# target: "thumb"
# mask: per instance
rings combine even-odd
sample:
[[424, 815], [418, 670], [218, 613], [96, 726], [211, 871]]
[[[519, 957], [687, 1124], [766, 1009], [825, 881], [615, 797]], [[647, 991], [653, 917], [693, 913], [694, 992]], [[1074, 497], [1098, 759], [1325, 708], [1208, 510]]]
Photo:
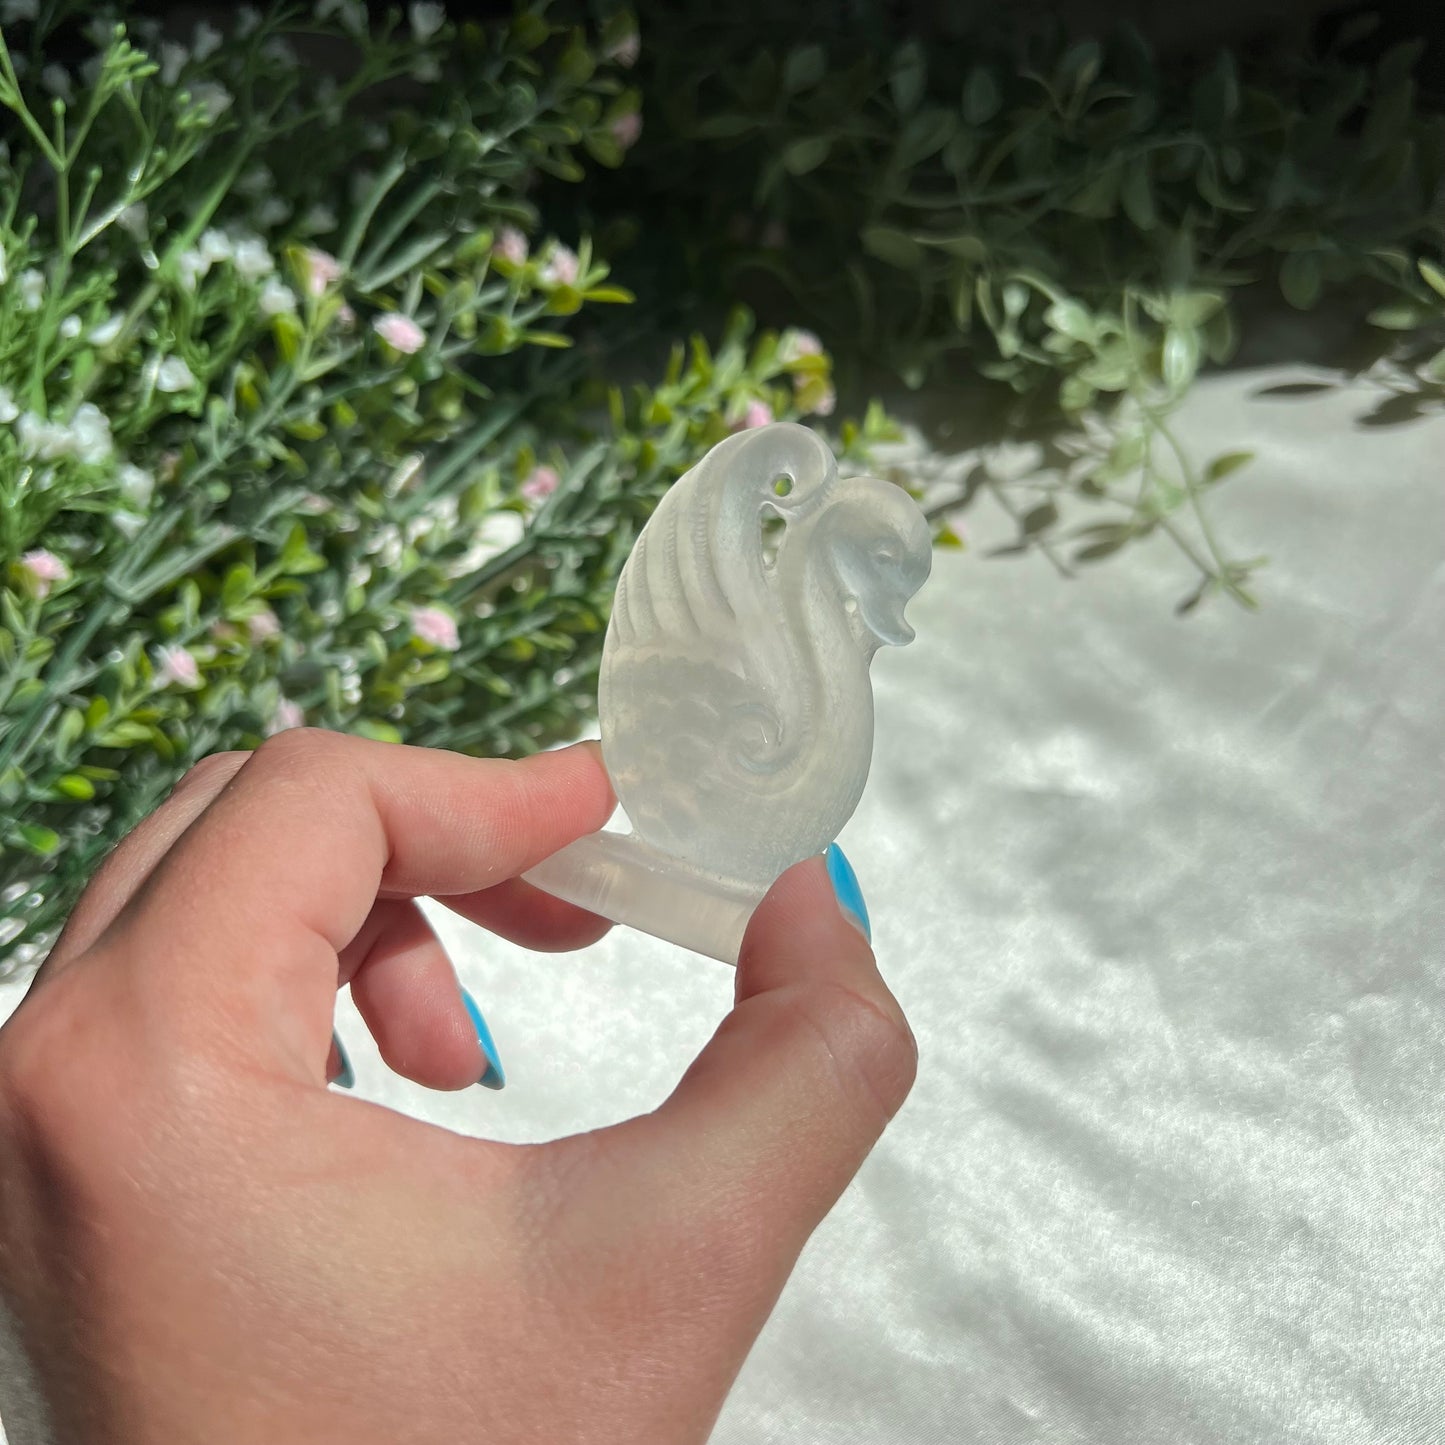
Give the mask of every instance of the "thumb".
[[619, 1127], [626, 1139], [627, 1175], [648, 1182], [648, 1202], [636, 1201], [651, 1219], [656, 1243], [677, 1237], [676, 1222], [686, 1221], [687, 1248], [729, 1263], [724, 1275], [745, 1315], [769, 1310], [809, 1235], [842, 1193], [911, 1087], [917, 1065], [914, 1040], [901, 1010], [878, 972], [869, 942], [833, 886], [861, 910], [861, 897], [842, 852], [831, 848], [827, 859], [811, 859], [783, 875], [751, 920], [740, 957], [735, 1007], [660, 1110]]

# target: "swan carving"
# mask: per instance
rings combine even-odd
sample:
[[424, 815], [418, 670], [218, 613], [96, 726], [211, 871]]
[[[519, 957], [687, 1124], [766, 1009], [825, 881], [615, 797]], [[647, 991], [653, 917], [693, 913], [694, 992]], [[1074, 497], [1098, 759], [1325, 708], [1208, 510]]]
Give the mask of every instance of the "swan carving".
[[[860, 799], [871, 760], [874, 715], [868, 668], [878, 646], [912, 640], [903, 609], [929, 574], [930, 534], [921, 510], [901, 488], [873, 478], [840, 478], [828, 445], [805, 427], [783, 422], [739, 433], [717, 445], [669, 490], [644, 528], [620, 576], [604, 647], [599, 693], [603, 757], [633, 835], [598, 834], [575, 843], [527, 875], [541, 886], [597, 911], [733, 961], [746, 917], [782, 871], [832, 842]], [[682, 902], [689, 890], [727, 899], [727, 938], [698, 941], [693, 935], [706, 907]], [[652, 903], [628, 902], [628, 894], [650, 889], [670, 896], [660, 920]]]

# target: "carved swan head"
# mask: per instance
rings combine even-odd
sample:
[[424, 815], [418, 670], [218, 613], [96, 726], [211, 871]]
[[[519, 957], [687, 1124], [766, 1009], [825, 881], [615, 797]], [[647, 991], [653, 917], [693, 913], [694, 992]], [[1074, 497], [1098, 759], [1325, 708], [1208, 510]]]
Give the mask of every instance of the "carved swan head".
[[870, 657], [880, 644], [904, 646], [915, 636], [904, 615], [905, 606], [929, 576], [932, 558], [929, 528], [916, 503], [899, 487], [873, 478], [863, 477], [834, 481], [820, 511], [792, 537], [786, 537], [779, 549], [779, 571], [790, 571], [800, 563], [823, 570], [816, 584], [823, 594], [819, 601], [842, 609], [851, 638]]

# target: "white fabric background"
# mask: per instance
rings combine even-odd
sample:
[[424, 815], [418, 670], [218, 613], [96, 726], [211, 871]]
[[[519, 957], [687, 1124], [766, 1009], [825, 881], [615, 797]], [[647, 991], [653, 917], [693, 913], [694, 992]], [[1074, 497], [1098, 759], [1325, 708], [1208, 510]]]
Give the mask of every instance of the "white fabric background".
[[[746, 1367], [714, 1436], [719, 1445], [830, 1442], [1129, 1445], [1418, 1445], [1445, 1440], [1445, 1108], [1445, 424], [1362, 431], [1368, 386], [1283, 402], [1253, 394], [1297, 372], [1229, 376], [1199, 386], [1180, 428], [1198, 454], [1252, 445], [1260, 458], [1213, 498], [1220, 531], [1238, 553], [1269, 552], [1258, 617], [1219, 603], [1182, 622], [1171, 614], [1184, 574], [1167, 546], [1138, 548], [1066, 585], [1041, 562], [945, 554], [911, 612], [919, 641], [876, 662], [877, 746], [870, 790], [843, 838], [873, 912], [877, 953], [919, 1036], [923, 1062], [915, 1093], [809, 1250]], [[511, 1080], [506, 1092], [431, 1095], [388, 1075], [347, 1002], [340, 1018], [364, 1094], [465, 1132], [526, 1141], [605, 1124], [659, 1103], [729, 1004], [729, 970], [622, 931], [580, 957], [531, 957], [441, 915], [459, 972], [489, 1016]]]

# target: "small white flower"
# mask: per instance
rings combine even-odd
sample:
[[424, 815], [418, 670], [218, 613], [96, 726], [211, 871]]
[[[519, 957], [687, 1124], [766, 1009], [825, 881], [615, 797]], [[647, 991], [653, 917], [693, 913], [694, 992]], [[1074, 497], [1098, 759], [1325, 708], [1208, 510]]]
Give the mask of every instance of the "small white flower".
[[267, 735], [272, 736], [283, 731], [303, 727], [306, 721], [304, 709], [296, 702], [282, 697], [278, 701], [266, 728]]
[[51, 63], [43, 67], [40, 73], [40, 83], [42, 87], [68, 104], [73, 99], [73, 88], [71, 79], [64, 67], [56, 63]]
[[261, 55], [283, 69], [295, 69], [298, 64], [298, 56], [293, 46], [280, 36], [271, 36], [261, 48]]
[[254, 644], [277, 638], [281, 635], [281, 628], [279, 619], [271, 609], [266, 608], [247, 619], [247, 629], [250, 640]]
[[199, 252], [209, 266], [229, 261], [234, 253], [231, 238], [218, 228], [209, 228], [202, 233], [198, 243]]
[[409, 21], [414, 38], [418, 41], [425, 41], [438, 31], [446, 19], [445, 7], [434, 0], [417, 0], [409, 6]]
[[342, 276], [342, 267], [333, 255], [318, 248], [307, 248], [303, 253], [305, 290], [313, 297], [319, 297], [325, 294], [327, 288]]
[[70, 578], [70, 570], [67, 564], [55, 554], [45, 549], [37, 549], [23, 554], [18, 565], [27, 576], [34, 594], [43, 599], [47, 596], [56, 582], [64, 582]]
[[81, 462], [98, 465], [111, 455], [113, 447], [109, 420], [94, 403], [85, 402], [79, 406], [70, 424], [70, 431], [74, 453]]
[[84, 87], [88, 90], [95, 90], [104, 69], [106, 57], [104, 53], [97, 53], [81, 64], [79, 72]]
[[176, 266], [178, 278], [182, 286], [189, 290], [194, 290], [200, 279], [206, 275], [210, 268], [211, 262], [198, 250], [191, 249], [181, 252], [176, 259]]
[[73, 339], [79, 335], [82, 329], [82, 322], [78, 316], [72, 315], [65, 318], [60, 324], [59, 333], [62, 338], [68, 340]]
[[185, 47], [175, 42], [167, 41], [160, 46], [160, 66], [159, 73], [162, 83], [168, 87], [174, 87], [190, 58], [189, 53]]
[[768, 425], [774, 421], [774, 414], [772, 409], [767, 402], [756, 399], [748, 403], [740, 421], [737, 425], [739, 429], [752, 429]]
[[410, 617], [412, 632], [420, 640], [438, 649], [454, 651], [461, 645], [456, 619], [441, 608], [427, 606], [414, 608]]
[[249, 168], [238, 177], [234, 187], [235, 191], [249, 198], [261, 197], [273, 190], [274, 179], [270, 170], [266, 166], [258, 164]]
[[8, 424], [16, 420], [19, 415], [19, 409], [15, 403], [12, 395], [7, 388], [0, 387], [0, 424]]
[[68, 433], [63, 427], [50, 422], [30, 410], [20, 415], [15, 427], [22, 454], [44, 460], [52, 460], [68, 454], [70, 450], [70, 439]]
[[116, 224], [138, 240], [144, 239], [148, 223], [148, 209], [144, 201], [137, 201], [123, 208], [116, 217]]
[[827, 386], [820, 394], [811, 409], [813, 414], [823, 417], [832, 416], [836, 405], [836, 394], [833, 386]]
[[272, 230], [284, 223], [291, 213], [291, 204], [278, 195], [272, 195], [263, 200], [254, 213], [255, 222], [264, 229]]
[[161, 688], [177, 685], [187, 688], [195, 688], [201, 686], [201, 677], [198, 663], [193, 655], [183, 646], [162, 646], [155, 651], [155, 684]]
[[516, 266], [524, 265], [529, 255], [528, 239], [516, 226], [504, 225], [498, 232], [492, 248], [494, 255]]
[[525, 534], [526, 522], [516, 511], [506, 510], [493, 513], [486, 518], [473, 535], [472, 543], [464, 553], [448, 566], [448, 574], [454, 577], [469, 575], [490, 560], [516, 545]]
[[10, 24], [25, 20], [34, 20], [37, 16], [38, 0], [5, 0], [0, 7], [0, 21], [6, 24]]
[[181, 357], [169, 356], [161, 362], [156, 374], [156, 389], [164, 393], [176, 393], [187, 389], [195, 384], [196, 378], [187, 364]]
[[637, 32], [631, 32], [617, 39], [605, 52], [607, 58], [613, 60], [625, 68], [631, 68], [640, 56], [640, 40]]
[[103, 48], [109, 45], [113, 33], [115, 22], [114, 13], [108, 11], [94, 17], [85, 24], [81, 33], [88, 42], [98, 48]]
[[412, 78], [423, 84], [435, 84], [441, 78], [441, 69], [437, 59], [433, 54], [427, 53], [417, 57], [411, 67]]
[[529, 501], [540, 502], [552, 494], [557, 489], [560, 480], [558, 472], [550, 466], [537, 465], [520, 486], [521, 495]]
[[822, 351], [822, 345], [816, 334], [811, 331], [800, 328], [791, 328], [784, 332], [780, 340], [777, 359], [785, 366], [804, 357], [820, 355]]
[[231, 259], [237, 272], [247, 282], [254, 282], [275, 271], [275, 263], [264, 241], [258, 236], [247, 235], [235, 241]]
[[126, 538], [134, 538], [145, 525], [145, 517], [127, 511], [118, 511], [110, 514], [110, 520], [113, 526]]
[[248, 4], [243, 4], [236, 9], [235, 32], [237, 36], [243, 38], [253, 33], [259, 25], [262, 17], [258, 9]]
[[338, 17], [342, 29], [355, 34], [363, 33], [368, 27], [368, 17], [364, 0], [317, 0], [315, 12], [317, 20], [325, 20], [334, 15]]
[[643, 124], [641, 115], [635, 111], [617, 117], [609, 126], [610, 133], [621, 149], [626, 150], [632, 147], [641, 135]]
[[402, 354], [410, 355], [420, 350], [426, 341], [425, 332], [413, 319], [399, 313], [388, 313], [373, 319], [373, 329], [386, 343]]
[[192, 50], [194, 58], [197, 62], [202, 62], [221, 46], [222, 34], [207, 22], [203, 20], [198, 22], [193, 33]]
[[201, 81], [189, 86], [190, 98], [204, 110], [207, 122], [213, 122], [233, 104], [233, 96], [224, 86], [212, 81]]
[[117, 471], [117, 482], [120, 493], [130, 508], [141, 511], [148, 505], [153, 494], [155, 483], [153, 476], [143, 468], [130, 463], [123, 463]]
[[546, 263], [539, 274], [544, 284], [553, 286], [570, 285], [577, 280], [579, 272], [578, 257], [571, 249], [558, 243], [553, 248]]
[[297, 306], [297, 299], [295, 293], [275, 276], [268, 278], [259, 295], [258, 305], [262, 314], [269, 317], [285, 313], [294, 313]]
[[38, 311], [43, 304], [45, 279], [42, 272], [34, 268], [28, 268], [19, 274], [16, 280], [22, 310], [30, 312]]
[[337, 222], [335, 214], [330, 208], [318, 203], [309, 208], [301, 220], [302, 229], [315, 233], [324, 233], [335, 229]]

